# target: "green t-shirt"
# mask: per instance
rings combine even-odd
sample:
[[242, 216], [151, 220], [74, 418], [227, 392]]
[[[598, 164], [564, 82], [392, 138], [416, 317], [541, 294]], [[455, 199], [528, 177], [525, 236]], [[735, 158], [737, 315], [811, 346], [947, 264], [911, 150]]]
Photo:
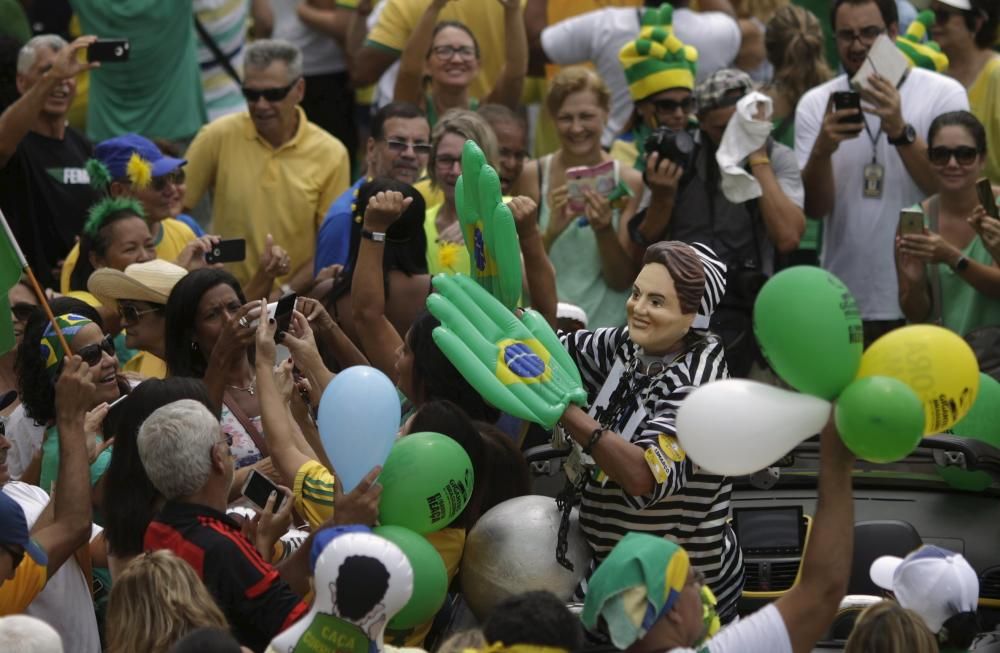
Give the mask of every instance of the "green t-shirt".
[[[42, 457], [39, 486], [47, 492], [51, 493], [52, 484], [58, 476], [59, 456], [58, 432], [55, 426], [47, 429], [42, 447]], [[90, 482], [93, 487], [106, 471], [111, 461], [112, 446], [105, 449], [90, 466]], [[98, 435], [98, 441], [102, 440]]]
[[23, 44], [32, 37], [32, 33], [29, 24], [19, 0], [0, 0], [0, 36], [8, 36], [16, 39]]
[[192, 137], [207, 120], [196, 49], [192, 0], [128, 0], [70, 0], [80, 19], [83, 33], [105, 38], [127, 38], [131, 42], [128, 62], [106, 63], [91, 73], [88, 106], [87, 134], [93, 141], [100, 141], [133, 131], [152, 139], [182, 140]]

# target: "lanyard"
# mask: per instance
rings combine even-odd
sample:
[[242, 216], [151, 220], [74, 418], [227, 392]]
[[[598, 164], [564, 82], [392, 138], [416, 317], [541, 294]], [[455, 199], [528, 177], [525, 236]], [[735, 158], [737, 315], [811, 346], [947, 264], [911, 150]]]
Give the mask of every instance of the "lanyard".
[[878, 141], [882, 134], [882, 129], [881, 120], [878, 130], [873, 137], [867, 122], [867, 118], [863, 113], [862, 115], [863, 123], [865, 131], [871, 142], [873, 147], [872, 160], [871, 164], [877, 164], [877, 147]]

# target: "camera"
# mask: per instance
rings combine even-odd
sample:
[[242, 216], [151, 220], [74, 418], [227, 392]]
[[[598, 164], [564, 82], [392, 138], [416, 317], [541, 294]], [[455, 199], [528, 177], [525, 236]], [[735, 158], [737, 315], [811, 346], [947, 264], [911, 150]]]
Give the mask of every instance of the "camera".
[[695, 149], [695, 142], [691, 135], [685, 130], [676, 131], [668, 127], [660, 126], [655, 129], [645, 141], [644, 150], [647, 156], [655, 152], [661, 159], [666, 159], [686, 168]]

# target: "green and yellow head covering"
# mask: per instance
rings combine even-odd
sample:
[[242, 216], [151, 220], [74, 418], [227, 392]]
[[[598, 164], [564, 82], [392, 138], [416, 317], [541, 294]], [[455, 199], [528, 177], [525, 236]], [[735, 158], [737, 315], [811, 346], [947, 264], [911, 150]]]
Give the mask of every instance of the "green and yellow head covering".
[[99, 201], [91, 207], [88, 213], [88, 218], [83, 227], [83, 232], [92, 238], [96, 236], [111, 214], [123, 210], [127, 210], [145, 220], [145, 212], [140, 202], [132, 197], [120, 196], [122, 197], [107, 197]]
[[943, 53], [937, 43], [928, 39], [929, 28], [935, 23], [935, 17], [932, 11], [925, 10], [920, 12], [904, 34], [896, 37], [896, 45], [912, 65], [939, 73], [943, 73], [948, 69], [949, 63], [948, 57]]
[[647, 9], [643, 14], [638, 38], [626, 44], [619, 53], [632, 99], [637, 102], [662, 91], [674, 88], [694, 89], [698, 51], [692, 46], [683, 44], [674, 33], [672, 25], [673, 6], [664, 3], [659, 9]]
[[624, 650], [643, 637], [658, 620], [674, 606], [687, 581], [690, 565], [688, 554], [682, 547], [666, 539], [643, 533], [631, 532], [622, 539], [595, 571], [589, 582], [581, 620], [590, 631], [596, 629], [601, 619], [605, 622], [612, 642], [619, 650]]
[[[54, 379], [58, 370], [59, 365], [66, 355], [56, 331], [50, 321], [43, 332], [40, 342], [41, 355], [45, 362], [46, 370], [50, 378]], [[94, 323], [89, 319], [78, 314], [68, 313], [54, 318], [67, 342], [88, 325]]]

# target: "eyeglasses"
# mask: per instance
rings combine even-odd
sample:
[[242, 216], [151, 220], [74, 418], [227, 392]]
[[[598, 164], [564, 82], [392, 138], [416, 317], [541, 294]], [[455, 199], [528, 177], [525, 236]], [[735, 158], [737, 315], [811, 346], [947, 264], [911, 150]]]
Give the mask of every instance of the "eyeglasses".
[[291, 83], [284, 87], [277, 88], [259, 89], [242, 88], [242, 92], [248, 103], [252, 104], [263, 98], [269, 102], [278, 102], [284, 99], [299, 80], [301, 78], [297, 77]]
[[933, 165], [940, 166], [944, 166], [948, 164], [953, 156], [959, 165], [964, 166], [972, 165], [978, 159], [980, 152], [977, 148], [969, 146], [961, 146], [953, 148], [949, 148], [941, 146], [928, 148], [928, 158]]
[[656, 112], [664, 114], [673, 114], [679, 109], [685, 113], [690, 113], [694, 107], [694, 99], [692, 95], [680, 101], [676, 101], [671, 99], [665, 99], [655, 100], [652, 102]]
[[461, 157], [445, 156], [438, 156], [435, 161], [435, 166], [439, 169], [444, 171], [451, 170], [455, 164], [461, 164]]
[[24, 548], [3, 544], [5, 545], [0, 545], [0, 550], [2, 550], [11, 556], [13, 564], [12, 569], [16, 569], [22, 562], [25, 556], [25, 552]]
[[457, 54], [461, 60], [470, 60], [476, 58], [476, 52], [474, 48], [469, 46], [460, 46], [442, 45], [433, 47], [431, 51], [434, 56], [443, 61], [447, 61]]
[[80, 356], [82, 360], [90, 366], [96, 366], [101, 362], [104, 352], [114, 358], [116, 354], [116, 350], [112, 335], [107, 335], [100, 342], [85, 346], [73, 353]]
[[164, 175], [153, 177], [150, 184], [153, 189], [157, 191], [161, 191], [165, 189], [168, 184], [180, 185], [184, 183], [186, 177], [183, 169], [179, 168]]
[[869, 26], [863, 28], [858, 32], [850, 30], [840, 30], [836, 32], [836, 38], [842, 45], [849, 46], [857, 39], [863, 45], [871, 45], [877, 37], [885, 32], [885, 28], [876, 26]]
[[118, 307], [118, 312], [123, 322], [130, 324], [137, 323], [142, 316], [159, 311], [159, 307], [142, 310], [140, 311], [135, 305], [119, 302]]
[[232, 456], [231, 446], [232, 447], [234, 440], [234, 436], [230, 433], [223, 433], [223, 437], [216, 441], [212, 446], [212, 451], [216, 445], [220, 443], [224, 443], [227, 447], [227, 449]]
[[431, 149], [431, 144], [424, 142], [412, 142], [386, 139], [385, 142], [389, 150], [400, 155], [412, 147], [415, 154], [421, 156], [429, 156]]

